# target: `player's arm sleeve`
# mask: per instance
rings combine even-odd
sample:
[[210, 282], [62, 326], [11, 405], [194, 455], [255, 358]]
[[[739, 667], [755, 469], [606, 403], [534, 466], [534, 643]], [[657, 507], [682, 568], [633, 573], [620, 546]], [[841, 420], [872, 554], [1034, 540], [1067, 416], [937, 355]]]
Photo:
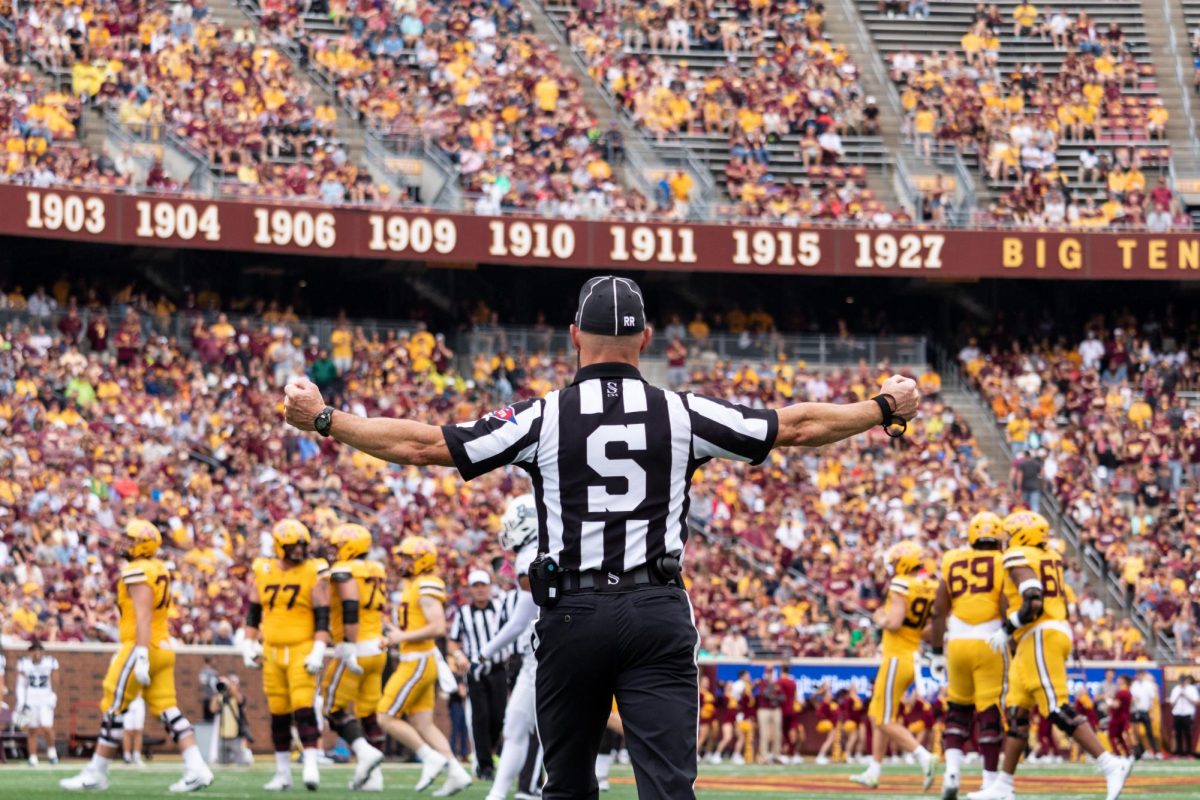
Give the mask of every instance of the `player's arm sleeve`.
[[491, 413], [478, 420], [443, 426], [442, 431], [455, 466], [465, 480], [471, 480], [505, 465], [531, 462], [536, 455], [541, 429], [545, 400], [533, 398]]
[[506, 621], [497, 632], [495, 636], [482, 647], [481, 654], [482, 658], [486, 660], [493, 658], [497, 653], [513, 642], [527, 629], [529, 624], [537, 617], [537, 607], [529, 591], [520, 591], [514, 608]]
[[682, 396], [689, 416], [692, 452], [695, 460], [704, 461], [713, 458], [723, 458], [760, 465], [766, 459], [776, 442], [779, 424], [777, 411], [770, 409], [755, 409], [721, 400], [688, 393]]
[[328, 575], [330, 581], [334, 584], [342, 584], [353, 580], [354, 576], [348, 567], [341, 565], [336, 565], [330, 568]]
[[419, 595], [422, 597], [431, 597], [444, 604], [446, 599], [445, 584], [439, 579], [423, 579], [418, 583]]
[[134, 565], [121, 572], [121, 580], [127, 585], [143, 584], [148, 582], [147, 576], [143, 568], [139, 565]]
[[27, 677], [26, 672], [19, 662], [18, 666], [16, 686], [16, 707], [19, 709], [24, 707], [27, 689]]

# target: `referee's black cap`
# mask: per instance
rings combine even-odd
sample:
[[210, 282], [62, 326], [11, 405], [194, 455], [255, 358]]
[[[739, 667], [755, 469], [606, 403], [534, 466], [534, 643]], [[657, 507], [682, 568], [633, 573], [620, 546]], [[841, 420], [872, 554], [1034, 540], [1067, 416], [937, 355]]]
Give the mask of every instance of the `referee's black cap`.
[[646, 326], [644, 305], [641, 290], [633, 279], [608, 275], [593, 277], [581, 287], [575, 323], [580, 330], [589, 333], [608, 336], [625, 336], [643, 332]]

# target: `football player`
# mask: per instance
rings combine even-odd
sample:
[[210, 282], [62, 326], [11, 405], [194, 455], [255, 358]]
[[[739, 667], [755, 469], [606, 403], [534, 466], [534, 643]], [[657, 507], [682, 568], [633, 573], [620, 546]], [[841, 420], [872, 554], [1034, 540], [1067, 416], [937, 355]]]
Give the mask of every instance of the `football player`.
[[[517, 602], [509, 618], [485, 645], [471, 668], [479, 675], [489, 669], [497, 653], [516, 640], [522, 657], [522, 664], [506, 706], [503, 727], [503, 744], [493, 783], [486, 800], [504, 800], [512, 784], [519, 776], [527, 760], [532, 735], [536, 734], [536, 705], [535, 701], [536, 661], [532, 646], [533, 625], [538, 615], [538, 610], [529, 589], [529, 567], [537, 554], [538, 540], [538, 516], [533, 494], [524, 494], [510, 500], [502, 520], [500, 542], [504, 549], [515, 554], [515, 570], [518, 578], [519, 592]], [[538, 757], [533, 772], [540, 777], [542, 763]]]
[[1013, 775], [1030, 738], [1030, 710], [1035, 707], [1095, 760], [1107, 783], [1107, 800], [1118, 800], [1132, 767], [1132, 761], [1116, 757], [1105, 749], [1091, 726], [1070, 702], [1067, 686], [1067, 664], [1071, 653], [1073, 636], [1068, 622], [1062, 557], [1048, 548], [1049, 522], [1037, 512], [1017, 511], [1007, 516], [1002, 525], [1009, 544], [1002, 559], [1006, 577], [1004, 588], [1010, 610], [1000, 629], [991, 635], [988, 642], [997, 653], [1007, 649], [1011, 638], [1017, 642], [1009, 676], [1008, 713], [1008, 737], [1005, 742], [1002, 772], [989, 787], [968, 795], [969, 800], [1011, 800], [1014, 796]]
[[268, 791], [285, 791], [292, 787], [290, 760], [293, 722], [303, 749], [302, 781], [310, 791], [319, 788], [320, 731], [314, 705], [317, 680], [330, 639], [330, 610], [329, 565], [324, 559], [310, 558], [311, 533], [299, 519], [283, 519], [272, 527], [275, 558], [256, 558], [249, 583], [249, 607], [242, 653], [246, 666], [263, 670], [263, 685], [271, 718], [271, 732], [276, 764], [275, 776], [262, 788]]
[[436, 573], [437, 555], [433, 543], [422, 537], [408, 536], [393, 551], [400, 573], [406, 580], [396, 612], [397, 626], [388, 632], [388, 644], [400, 646], [400, 663], [389, 678], [377, 707], [379, 722], [385, 732], [416, 753], [424, 767], [414, 790], [423, 791], [445, 769], [450, 770], [446, 780], [434, 796], [450, 796], [470, 786], [472, 779], [455, 757], [444, 734], [434, 725], [433, 714], [438, 676], [436, 640], [446, 634], [445, 602], [446, 594], [445, 584]]
[[126, 562], [117, 585], [117, 603], [120, 614], [119, 633], [120, 648], [111, 661], [103, 682], [101, 729], [92, 759], [77, 776], [60, 781], [60, 787], [69, 791], [106, 789], [108, 785], [108, 765], [121, 749], [123, 716], [135, 696], [141, 693], [150, 712], [158, 715], [183, 756], [185, 771], [182, 778], [170, 786], [171, 793], [193, 792], [213, 783], [213, 774], [201, 756], [191, 724], [177, 707], [174, 675], [175, 653], [171, 646], [168, 622], [172, 604], [171, 577], [165, 562], [155, 557], [161, 544], [161, 534], [150, 521], [135, 518], [126, 525], [119, 549]]
[[978, 723], [978, 745], [983, 763], [983, 788], [987, 787], [997, 778], [1004, 731], [1001, 705], [1007, 670], [1007, 651], [995, 653], [988, 644], [989, 637], [1001, 628], [1005, 609], [1002, 520], [996, 514], [985, 511], [975, 514], [968, 524], [967, 547], [950, 550], [943, 557], [932, 619], [931, 641], [934, 655], [931, 666], [933, 677], [948, 680], [948, 705], [943, 739], [945, 759], [942, 794], [944, 800], [955, 800], [959, 792], [964, 745], [970, 740], [973, 726]]
[[387, 592], [385, 569], [381, 563], [365, 560], [372, 543], [371, 533], [361, 525], [349, 523], [333, 527], [328, 537], [335, 561], [330, 569], [331, 595], [331, 635], [337, 646], [337, 657], [326, 669], [322, 686], [323, 708], [333, 730], [349, 744], [357, 759], [356, 771], [349, 788], [382, 792], [382, 770], [378, 769], [385, 756], [370, 740], [382, 741], [383, 735], [375, 716], [375, 710], [382, 692], [382, 676], [387, 656], [382, 642], [384, 610]]
[[58, 764], [58, 757], [54, 737], [54, 715], [57, 697], [54, 688], [54, 673], [59, 667], [57, 660], [52, 656], [47, 656], [43, 644], [35, 639], [30, 644], [27, 656], [20, 658], [17, 663], [16, 697], [18, 717], [22, 718], [27, 735], [28, 762], [35, 768], [38, 764], [38, 737], [44, 737], [47, 744], [47, 757], [51, 764]]
[[882, 659], [868, 712], [874, 728], [871, 762], [865, 772], [850, 777], [853, 782], [871, 788], [878, 788], [883, 759], [889, 741], [903, 753], [912, 753], [922, 768], [924, 790], [928, 790], [933, 781], [935, 764], [933, 755], [917, 741], [903, 723], [898, 712], [902, 699], [916, 679], [916, 661], [922, 635], [933, 609], [936, 585], [932, 579], [920, 574], [925, 556], [917, 544], [906, 540], [893, 545], [884, 556], [891, 578], [885, 603], [876, 614], [876, 621], [883, 629], [881, 649]]

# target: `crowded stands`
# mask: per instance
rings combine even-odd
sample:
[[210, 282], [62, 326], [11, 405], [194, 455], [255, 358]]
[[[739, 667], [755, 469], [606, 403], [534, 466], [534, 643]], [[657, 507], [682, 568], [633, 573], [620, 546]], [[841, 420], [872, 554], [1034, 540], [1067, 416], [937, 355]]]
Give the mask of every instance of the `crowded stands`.
[[651, 140], [660, 145], [710, 146], [724, 142], [724, 152], [710, 162], [731, 204], [728, 214], [742, 218], [762, 217], [783, 222], [851, 220], [879, 225], [909, 221], [906, 212], [888, 208], [867, 185], [867, 167], [852, 160], [843, 137], [877, 136], [880, 111], [873, 98], [865, 97], [856, 68], [843, 45], [832, 44], [823, 33], [823, 10], [819, 5], [730, 3], [669, 5], [649, 2], [615, 3], [572, 3], [562, 22], [573, 48], [583, 56], [594, 80], [612, 96]]
[[[904, 137], [923, 161], [956, 153], [976, 162], [996, 197], [986, 215], [993, 222], [1088, 228], [1132, 227], [1160, 231], [1191, 226], [1186, 211], [1166, 181], [1170, 150], [1165, 141], [1169, 112], [1157, 94], [1153, 68], [1133, 46], [1118, 20], [1099, 24], [1083, 9], [1072, 15], [1060, 9], [1046, 15], [1027, 2], [1014, 7], [1008, 17], [997, 8], [979, 3], [968, 19], [957, 48], [918, 53], [903, 45], [888, 54], [891, 75], [901, 92]], [[959, 18], [964, 8], [948, 8], [946, 20]], [[1029, 41], [1039, 48], [1036, 54], [1026, 48]]]
[[[226, 315], [212, 291], [180, 299], [186, 311], [127, 286], [107, 297], [60, 280], [49, 292], [12, 287], [1, 295], [8, 318], [0, 350], [0, 422], [10, 445], [1, 454], [0, 511], [6, 519], [0, 550], [0, 590], [8, 636], [75, 640], [110, 639], [116, 611], [104, 600], [115, 559], [107, 532], [132, 513], [152, 519], [163, 531], [179, 574], [176, 636], [187, 642], [226, 642], [241, 624], [244, 576], [273, 519], [298, 512], [319, 531], [336, 517], [363, 520], [378, 533], [379, 555], [409, 532], [432, 536], [450, 555], [449, 584], [461, 586], [467, 569], [503, 563], [494, 535], [504, 498], [523, 486], [520, 473], [499, 474], [464, 485], [453, 473], [394, 468], [326, 441], [293, 433], [280, 422], [280, 386], [304, 371], [333, 399], [369, 413], [410, 414], [433, 420], [473, 418], [513, 398], [542, 393], [570, 379], [575, 362], [565, 353], [461, 357], [422, 324], [369, 332], [341, 318], [325, 339], [316, 339], [291, 309], [260, 301], [254, 316]], [[762, 470], [714, 462], [697, 474], [688, 570], [705, 652], [715, 655], [871, 655], [876, 645], [869, 617], [887, 583], [878, 550], [902, 536], [925, 542], [932, 556], [959, 540], [974, 508], [1010, 508], [1014, 497], [988, 480], [970, 430], [941, 400], [936, 373], [920, 378], [928, 399], [905, 439], [895, 443], [878, 431], [821, 451], [776, 453]], [[680, 334], [692, 347], [681, 380], [697, 389], [751, 404], [866, 397], [889, 368], [884, 364], [821, 372], [785, 357], [766, 363], [719, 363], [703, 355], [703, 332], [698, 324]], [[1102, 608], [1096, 624], [1079, 635], [1101, 637], [1088, 652], [1099, 657], [1143, 653], [1144, 642], [1125, 649], [1123, 636]]]
[[1052, 498], [1077, 528], [1082, 545], [1102, 556], [1105, 569], [1123, 585], [1127, 598], [1142, 612], [1155, 631], [1172, 641], [1180, 657], [1197, 652], [1196, 624], [1200, 616], [1200, 434], [1200, 414], [1194, 404], [1199, 383], [1194, 328], [1176, 328], [1169, 319], [1097, 316], [1081, 336], [1052, 331], [1032, 347], [972, 341], [959, 353], [964, 370], [988, 402], [1016, 456], [1014, 483], [1034, 503]]
[[671, 204], [655, 209], [641, 192], [623, 188], [613, 173], [622, 152], [618, 132], [602, 131], [585, 105], [581, 87], [557, 54], [535, 35], [524, 13], [512, 2], [486, 7], [463, 0], [439, 0], [378, 7], [329, 7], [337, 31], [307, 30], [315, 16], [305, 16], [306, 3], [265, 3], [258, 9], [262, 26], [275, 37], [296, 39], [310, 68], [332, 87], [343, 103], [368, 128], [384, 138], [407, 137], [432, 141], [448, 159], [478, 212], [523, 211], [555, 216], [638, 216], [671, 209]]
[[53, 90], [45, 80], [38, 80], [31, 67], [0, 65], [0, 139], [4, 160], [3, 174], [9, 180], [43, 187], [53, 185], [124, 185], [127, 181], [112, 157], [93, 158], [87, 149], [76, 143], [80, 109], [78, 101], [66, 93]]
[[[23, 4], [16, 31], [22, 50], [51, 73], [70, 74], [75, 118], [79, 119], [78, 99], [97, 105], [138, 138], [156, 142], [169, 140], [205, 162], [233, 193], [319, 200], [330, 203], [379, 199], [368, 173], [352, 163], [336, 137], [334, 108], [312, 103], [308, 83], [297, 76], [291, 62], [273, 47], [259, 41], [249, 25], [235, 29], [213, 18], [204, 0], [174, 4], [162, 0], [137, 7], [99, 2], [64, 7], [50, 2]], [[156, 174], [145, 179], [149, 189], [175, 189], [169, 179]]]

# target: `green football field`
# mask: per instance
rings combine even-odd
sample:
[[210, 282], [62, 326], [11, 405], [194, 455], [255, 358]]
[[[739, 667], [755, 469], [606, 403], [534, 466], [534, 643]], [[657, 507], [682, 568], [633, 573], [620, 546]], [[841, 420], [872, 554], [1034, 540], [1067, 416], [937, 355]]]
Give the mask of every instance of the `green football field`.
[[[881, 788], [871, 793], [846, 781], [849, 774], [862, 768], [834, 765], [822, 767], [807, 765], [769, 768], [702, 765], [697, 795], [705, 800], [766, 797], [853, 800], [921, 796], [919, 777], [914, 767], [886, 766]], [[1104, 798], [1104, 781], [1087, 765], [1042, 766], [1030, 765], [1017, 775], [1018, 796], [1032, 800], [1064, 800]], [[1139, 762], [1122, 799], [1127, 800], [1197, 800], [1200, 796], [1200, 761]], [[0, 766], [0, 797], [20, 800], [63, 796], [56, 781], [77, 771], [79, 762], [52, 767]], [[111, 769], [108, 796], [116, 798], [141, 798], [166, 795], [166, 787], [179, 775], [179, 763], [158, 763], [141, 770], [120, 766]], [[203, 798], [262, 798], [279, 796], [260, 790], [272, 772], [266, 764], [251, 767], [221, 769], [213, 786], [199, 794]], [[419, 795], [410, 789], [417, 775], [415, 767], [391, 765], [385, 768], [385, 797], [403, 799], [432, 796], [430, 789]], [[321, 797], [359, 797], [345, 788], [352, 770], [343, 766], [323, 768]], [[637, 795], [630, 768], [618, 766], [614, 768], [611, 791], [602, 795], [607, 800], [633, 800]], [[482, 800], [488, 787], [479, 783], [456, 796], [468, 800]], [[977, 789], [976, 773], [968, 772], [964, 789]], [[294, 774], [297, 787], [291, 796], [304, 795], [297, 768]], [[927, 797], [937, 797], [940, 777]]]

